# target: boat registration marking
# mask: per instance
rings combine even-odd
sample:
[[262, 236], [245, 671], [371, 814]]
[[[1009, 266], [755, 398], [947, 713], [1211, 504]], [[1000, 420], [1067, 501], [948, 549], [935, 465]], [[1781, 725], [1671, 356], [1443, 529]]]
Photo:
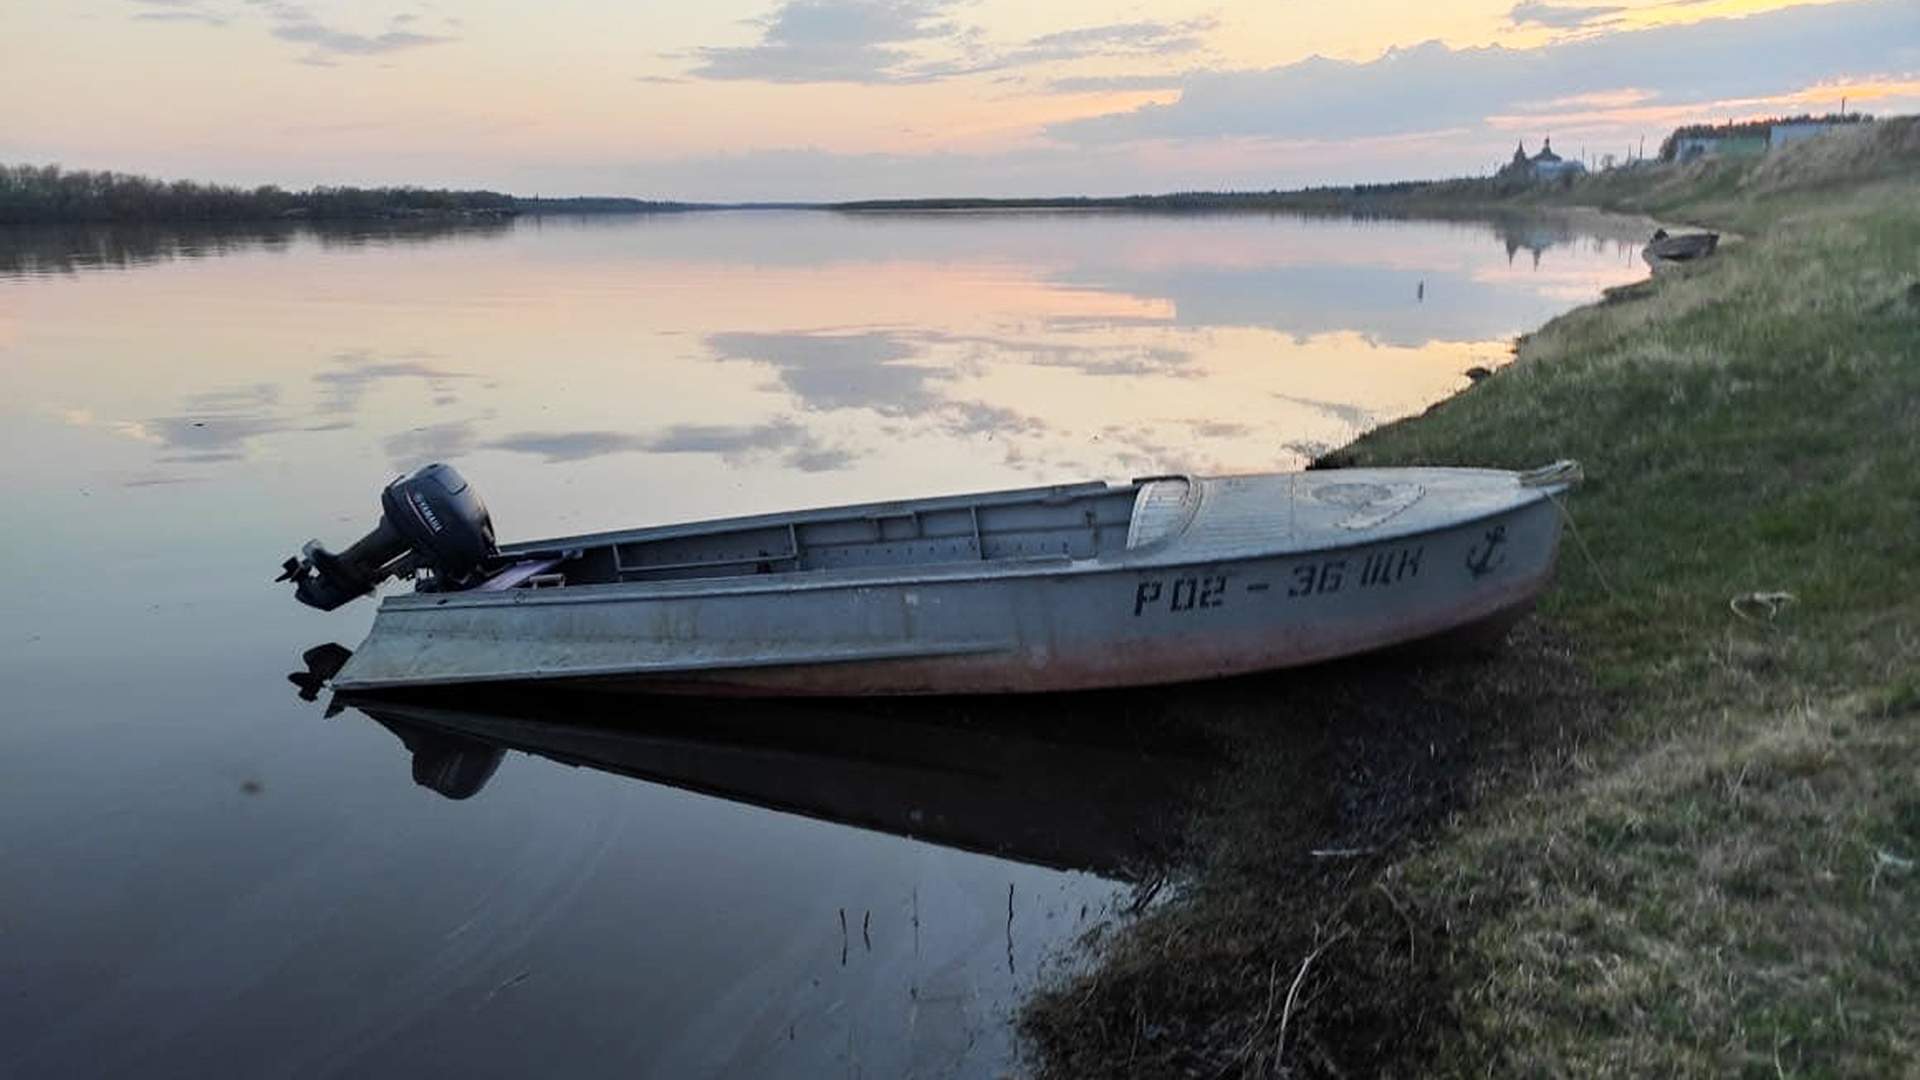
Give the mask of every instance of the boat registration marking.
[[1386, 587], [1418, 576], [1424, 552], [1424, 545], [1370, 552], [1355, 567], [1353, 558], [1340, 558], [1300, 564], [1293, 568], [1293, 582], [1286, 594], [1290, 597], [1339, 593], [1352, 577], [1355, 588]]
[[[1292, 566], [1285, 596], [1291, 598], [1333, 594], [1353, 590], [1394, 586], [1419, 577], [1425, 545], [1411, 545], [1369, 552], [1363, 557], [1346, 557], [1309, 561]], [[1230, 577], [1226, 574], [1203, 574], [1164, 578], [1145, 578], [1138, 581], [1132, 599], [1132, 611], [1135, 618], [1155, 612], [1183, 613], [1225, 606]], [[1274, 586], [1260, 580], [1244, 585], [1247, 593], [1264, 593]]]
[[1144, 579], [1137, 584], [1132, 612], [1137, 618], [1147, 611], [1160, 609], [1163, 599], [1167, 611], [1178, 613], [1201, 609], [1221, 607], [1225, 602], [1229, 577], [1225, 574], [1185, 576], [1171, 579], [1170, 588], [1164, 579]]

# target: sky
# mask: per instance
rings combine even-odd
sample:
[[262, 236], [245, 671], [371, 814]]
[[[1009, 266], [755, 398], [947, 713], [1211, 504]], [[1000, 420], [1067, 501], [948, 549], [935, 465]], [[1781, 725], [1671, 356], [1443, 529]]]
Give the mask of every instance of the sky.
[[1846, 108], [1886, 115], [1920, 111], [1920, 0], [1428, 0], [1135, 0], [698, 0], [0, 0], [0, 159], [249, 184], [403, 184], [489, 188], [524, 195], [602, 194], [709, 201], [1084, 194], [1268, 188], [1480, 174], [1547, 137], [1562, 155], [1626, 157], [1683, 123]]

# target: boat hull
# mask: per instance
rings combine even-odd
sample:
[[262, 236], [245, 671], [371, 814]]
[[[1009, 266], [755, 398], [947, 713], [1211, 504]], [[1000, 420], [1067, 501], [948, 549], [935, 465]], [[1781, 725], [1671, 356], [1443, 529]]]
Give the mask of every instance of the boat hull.
[[1303, 665], [1510, 621], [1532, 603], [1550, 578], [1561, 528], [1559, 509], [1545, 494], [1504, 511], [1427, 531], [1291, 553], [1178, 564], [1106, 565], [1097, 560], [1035, 560], [987, 573], [937, 572], [848, 581], [741, 583], [687, 595], [629, 597], [618, 589], [535, 591], [477, 600], [463, 596], [383, 608], [372, 633], [334, 684], [348, 690], [491, 681], [582, 681], [651, 693], [760, 696], [848, 696], [1050, 692], [1197, 680]]

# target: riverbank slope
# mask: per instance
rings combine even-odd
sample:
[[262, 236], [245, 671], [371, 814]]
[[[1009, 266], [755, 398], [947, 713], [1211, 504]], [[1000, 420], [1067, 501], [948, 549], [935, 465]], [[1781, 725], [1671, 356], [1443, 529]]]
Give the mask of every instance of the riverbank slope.
[[[1240, 763], [1217, 787], [1192, 830], [1191, 867], [1172, 898], [1098, 942], [1091, 969], [1033, 998], [1021, 1024], [1042, 1075], [1818, 1074], [1898, 1075], [1920, 1062], [1920, 485], [1920, 126], [1912, 118], [1880, 122], [1749, 161], [1641, 169], [1521, 198], [1527, 204], [1592, 206], [1738, 230], [1745, 242], [1557, 319], [1520, 342], [1516, 363], [1422, 416], [1369, 433], [1328, 464], [1529, 466], [1566, 456], [1586, 463], [1556, 588], [1499, 655], [1475, 660], [1371, 660], [1220, 690], [1214, 724]], [[1319, 784], [1303, 788], [1299, 747], [1307, 746]]]

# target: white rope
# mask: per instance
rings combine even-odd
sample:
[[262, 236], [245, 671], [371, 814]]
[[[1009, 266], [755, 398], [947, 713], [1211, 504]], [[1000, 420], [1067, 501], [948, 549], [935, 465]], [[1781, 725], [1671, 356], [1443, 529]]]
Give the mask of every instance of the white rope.
[[[1585, 560], [1610, 599], [1618, 601], [1621, 597], [1611, 584], [1577, 527], [1569, 510], [1557, 494], [1552, 492], [1547, 492], [1546, 497], [1556, 507]], [[1579, 469], [1576, 463], [1573, 468]]]
[[[1783, 591], [1752, 591], [1732, 596], [1728, 607], [1737, 618], [1754, 623], [1771, 623], [1787, 607], [1797, 602], [1795, 594]], [[1583, 470], [1577, 461], [1563, 460], [1519, 474], [1518, 481], [1524, 487], [1554, 487], [1571, 486], [1584, 480]], [[1559, 512], [1586, 562], [1609, 597], [1617, 602], [1621, 597], [1604, 573], [1573, 519], [1559, 492], [1547, 491], [1546, 496]]]
[[1566, 486], [1576, 485], [1584, 480], [1584, 471], [1576, 460], [1564, 459], [1544, 466], [1523, 472], [1518, 475], [1518, 483], [1523, 487]]
[[1755, 591], [1736, 595], [1729, 600], [1729, 608], [1734, 615], [1748, 622], [1771, 622], [1784, 609], [1798, 600], [1793, 593], [1781, 591], [1761, 592]]

